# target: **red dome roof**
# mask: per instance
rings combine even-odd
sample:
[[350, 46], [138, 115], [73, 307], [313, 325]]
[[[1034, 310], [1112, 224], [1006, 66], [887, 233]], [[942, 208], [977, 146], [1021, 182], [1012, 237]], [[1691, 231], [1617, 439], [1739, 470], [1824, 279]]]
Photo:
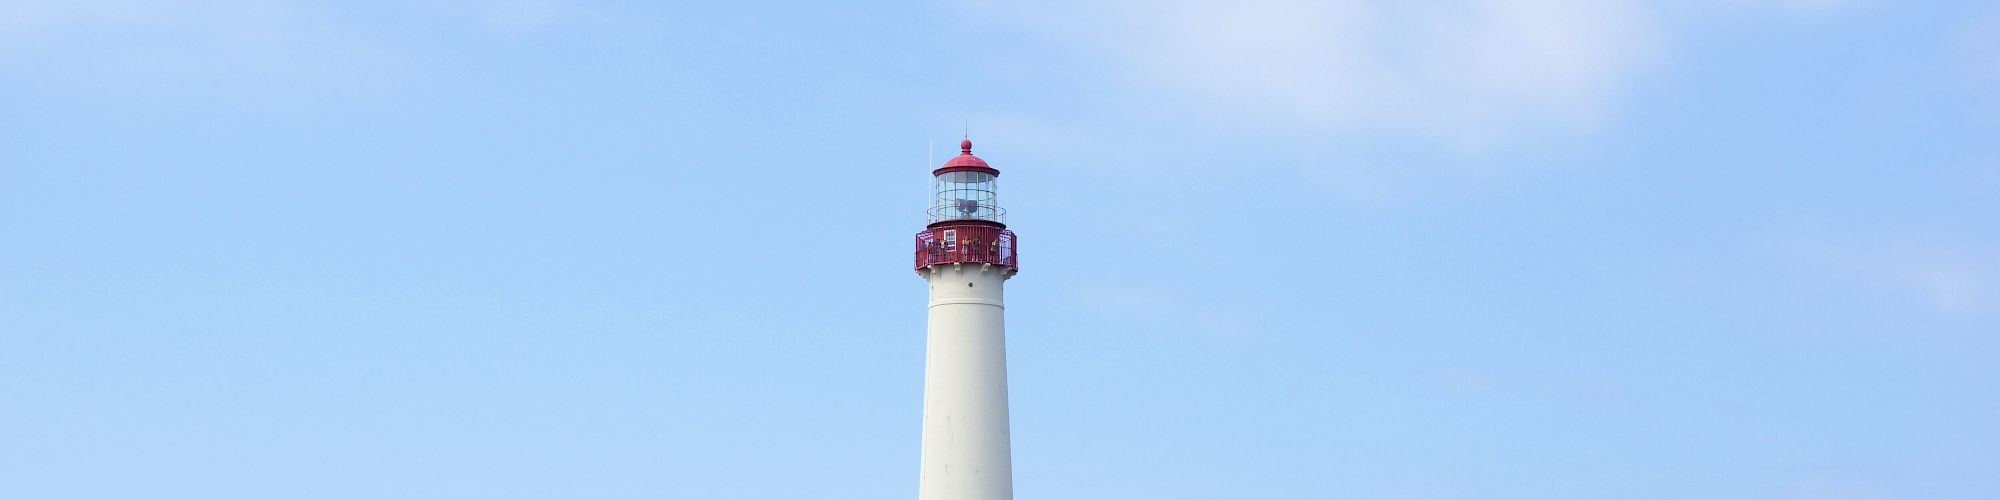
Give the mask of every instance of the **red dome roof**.
[[991, 167], [982, 159], [971, 153], [972, 142], [967, 138], [960, 142], [962, 153], [950, 159], [934, 171], [934, 175], [950, 172], [963, 171], [981, 171], [994, 175], [998, 175], [999, 171]]

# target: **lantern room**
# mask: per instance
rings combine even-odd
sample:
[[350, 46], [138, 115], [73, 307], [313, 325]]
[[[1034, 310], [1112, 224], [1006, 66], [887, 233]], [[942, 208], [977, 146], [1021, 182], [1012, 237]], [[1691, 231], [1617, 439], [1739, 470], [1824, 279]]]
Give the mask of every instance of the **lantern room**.
[[962, 153], [935, 170], [929, 219], [932, 223], [956, 220], [982, 220], [1004, 224], [1004, 211], [997, 203], [996, 179], [1000, 171], [991, 167], [983, 160], [971, 153], [971, 142], [967, 139], [960, 142]]
[[929, 225], [915, 237], [915, 266], [920, 274], [931, 266], [973, 264], [1002, 267], [1009, 275], [1018, 269], [1016, 235], [1004, 225], [1005, 212], [997, 203], [996, 179], [1000, 172], [971, 153], [971, 142], [967, 139], [960, 142], [962, 153], [933, 171], [934, 176], [929, 213]]

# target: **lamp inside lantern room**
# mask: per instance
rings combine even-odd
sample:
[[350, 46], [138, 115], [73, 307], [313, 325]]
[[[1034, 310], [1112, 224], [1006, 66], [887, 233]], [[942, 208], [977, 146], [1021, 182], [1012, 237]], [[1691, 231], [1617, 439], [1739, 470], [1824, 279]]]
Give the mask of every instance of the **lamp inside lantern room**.
[[940, 173], [935, 176], [935, 200], [933, 204], [935, 214], [940, 220], [959, 219], [980, 219], [997, 221], [996, 176], [985, 172], [973, 171], [954, 171]]
[[986, 172], [971, 170], [960, 170], [936, 173], [934, 183], [934, 196], [931, 213], [933, 222], [945, 220], [972, 219], [1002, 222], [996, 194], [996, 175]]

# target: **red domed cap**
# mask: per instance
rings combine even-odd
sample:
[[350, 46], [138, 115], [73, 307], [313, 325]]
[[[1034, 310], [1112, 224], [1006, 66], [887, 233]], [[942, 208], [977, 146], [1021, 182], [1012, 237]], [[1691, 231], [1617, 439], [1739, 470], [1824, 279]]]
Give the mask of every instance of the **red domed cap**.
[[972, 143], [967, 137], [961, 141], [960, 146], [962, 150], [961, 154], [950, 159], [940, 167], [933, 171], [934, 175], [959, 171], [979, 171], [998, 176], [1000, 171], [991, 167], [982, 159], [971, 153]]

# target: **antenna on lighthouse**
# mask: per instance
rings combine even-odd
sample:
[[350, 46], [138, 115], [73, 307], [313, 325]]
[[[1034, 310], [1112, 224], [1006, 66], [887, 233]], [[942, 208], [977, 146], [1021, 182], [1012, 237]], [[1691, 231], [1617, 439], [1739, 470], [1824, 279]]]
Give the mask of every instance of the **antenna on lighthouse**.
[[[924, 168], [929, 169], [937, 164], [934, 160], [935, 152], [935, 137], [928, 138], [927, 153], [927, 160]], [[925, 203], [929, 204], [935, 196], [927, 191], [935, 188], [927, 179], [927, 184], [926, 189], [928, 198]]]

